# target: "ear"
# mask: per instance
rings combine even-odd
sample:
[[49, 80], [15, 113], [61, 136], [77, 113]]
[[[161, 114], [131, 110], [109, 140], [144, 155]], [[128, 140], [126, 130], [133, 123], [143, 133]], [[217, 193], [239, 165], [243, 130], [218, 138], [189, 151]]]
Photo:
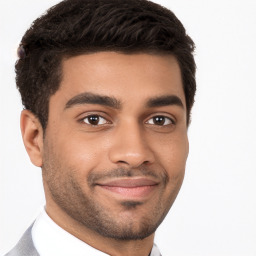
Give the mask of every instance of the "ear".
[[20, 123], [22, 136], [25, 147], [31, 161], [35, 166], [42, 167], [43, 145], [43, 130], [40, 122], [36, 116], [30, 111], [28, 110], [23, 110], [21, 113]]

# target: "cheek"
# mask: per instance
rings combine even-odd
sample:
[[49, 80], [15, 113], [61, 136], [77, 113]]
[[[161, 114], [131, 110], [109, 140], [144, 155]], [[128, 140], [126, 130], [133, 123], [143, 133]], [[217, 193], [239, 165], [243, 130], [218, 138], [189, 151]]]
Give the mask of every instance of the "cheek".
[[69, 166], [69, 168], [75, 169], [81, 171], [81, 173], [87, 172], [95, 168], [100, 164], [99, 160], [103, 160], [103, 159], [107, 149], [106, 145], [106, 141], [100, 136], [88, 136], [80, 132], [79, 135], [75, 134], [70, 134], [61, 139], [60, 136], [57, 136], [54, 142], [54, 151], [58, 158], [62, 160], [65, 166]]
[[178, 178], [179, 176], [183, 177], [185, 169], [186, 162], [188, 155], [189, 148], [187, 136], [183, 134], [183, 136], [178, 136], [163, 140], [161, 144], [160, 142], [160, 147], [158, 147], [158, 150], [156, 154], [157, 156], [158, 162], [164, 169], [167, 173], [170, 179], [171, 178]]

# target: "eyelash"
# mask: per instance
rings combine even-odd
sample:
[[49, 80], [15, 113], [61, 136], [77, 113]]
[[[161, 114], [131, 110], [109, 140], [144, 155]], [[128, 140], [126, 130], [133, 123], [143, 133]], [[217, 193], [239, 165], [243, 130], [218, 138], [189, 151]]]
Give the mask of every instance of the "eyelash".
[[[93, 114], [89, 115], [83, 118], [84, 119], [80, 120], [88, 125], [97, 126], [103, 125], [109, 123], [110, 123], [107, 119], [97, 114]], [[90, 118], [95, 117], [96, 117], [100, 120], [104, 119], [105, 121], [105, 123], [103, 124], [90, 124], [89, 122], [87, 123], [84, 121], [89, 118], [92, 117]]]
[[[147, 120], [145, 123], [151, 125], [155, 125], [160, 127], [164, 127], [170, 125], [175, 125], [175, 121], [171, 118], [163, 115], [156, 115]], [[87, 125], [96, 126], [101, 126], [106, 124], [110, 124], [112, 122], [110, 122], [105, 118], [98, 114], [91, 114], [81, 119], [80, 121], [87, 124]], [[99, 122], [102, 122], [102, 120], [105, 120], [103, 124], [98, 124], [100, 123], [94, 124], [93, 124], [85, 122], [85, 120], [89, 118], [94, 118], [92, 117], [96, 118], [94, 117], [98, 118]], [[164, 119], [164, 121], [163, 125], [160, 124], [158, 125], [154, 123], [155, 120], [153, 120], [154, 118], [157, 119], [155, 118], [162, 119], [160, 118]], [[151, 124], [150, 122], [151, 118], [153, 121]], [[164, 123], [169, 122], [166, 124]]]
[[[155, 125], [160, 127], [164, 127], [170, 125], [174, 125], [175, 123], [175, 122], [172, 118], [162, 115], [157, 115], [152, 117], [145, 123], [147, 123], [151, 125]], [[154, 119], [158, 118], [159, 119], [163, 118], [164, 120], [164, 124], [162, 125], [158, 125], [154, 123], [152, 123], [148, 122], [152, 119], [156, 118]], [[168, 124], [165, 124], [167, 120]]]

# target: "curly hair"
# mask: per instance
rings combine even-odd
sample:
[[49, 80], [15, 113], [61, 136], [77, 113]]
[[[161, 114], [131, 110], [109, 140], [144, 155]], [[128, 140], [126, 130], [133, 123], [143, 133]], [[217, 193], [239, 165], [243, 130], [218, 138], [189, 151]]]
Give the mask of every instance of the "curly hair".
[[49, 107], [49, 99], [59, 88], [62, 76], [61, 64], [63, 59], [81, 54], [103, 51], [115, 51], [129, 54], [138, 53], [169, 54], [175, 56], [179, 64], [181, 72], [184, 91], [186, 100], [187, 116], [187, 121], [189, 125], [191, 108], [194, 102], [196, 87], [195, 75], [196, 67], [193, 54], [195, 46], [193, 41], [187, 34], [182, 24], [171, 11], [155, 3], [145, 0], [65, 0], [51, 8], [43, 15], [34, 21], [23, 37], [18, 52], [19, 58], [15, 65], [17, 86], [21, 95], [23, 106], [37, 116], [43, 128], [47, 126]]

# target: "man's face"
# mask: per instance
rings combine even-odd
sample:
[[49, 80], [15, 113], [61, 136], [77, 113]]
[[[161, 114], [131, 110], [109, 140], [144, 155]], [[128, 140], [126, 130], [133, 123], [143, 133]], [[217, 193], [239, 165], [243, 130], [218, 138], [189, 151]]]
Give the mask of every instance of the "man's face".
[[152, 234], [164, 218], [175, 199], [183, 180], [188, 150], [185, 97], [183, 91], [180, 70], [175, 57], [144, 54], [134, 54], [128, 55], [111, 52], [99, 52], [92, 54], [82, 55], [63, 60], [63, 76], [60, 88], [50, 99], [48, 124], [45, 134], [43, 148], [43, 176], [47, 202], [46, 209], [51, 212], [51, 205], [56, 205], [63, 212], [86, 228], [106, 237], [127, 240], [142, 239]]

